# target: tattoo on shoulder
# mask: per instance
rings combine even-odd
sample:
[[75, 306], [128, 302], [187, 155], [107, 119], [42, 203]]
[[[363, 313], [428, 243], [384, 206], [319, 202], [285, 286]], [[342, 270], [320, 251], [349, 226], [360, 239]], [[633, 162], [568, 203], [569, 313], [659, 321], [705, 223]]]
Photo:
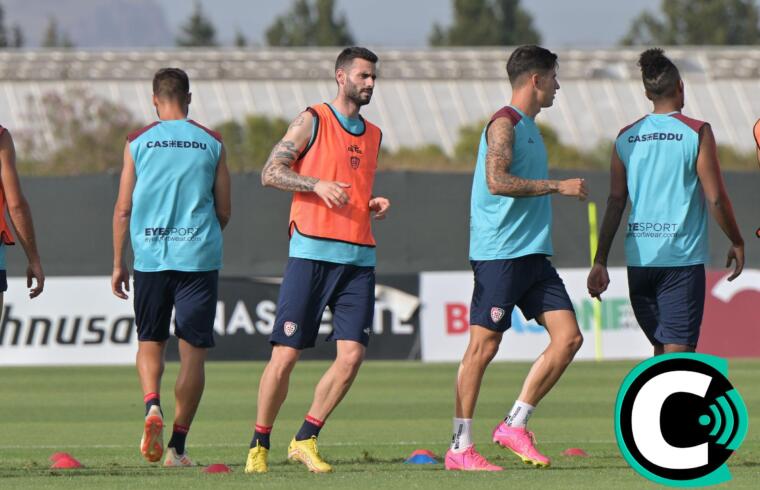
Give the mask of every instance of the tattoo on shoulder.
[[514, 129], [509, 120], [504, 119], [500, 119], [491, 124], [488, 130], [488, 143], [486, 159], [488, 170], [490, 171], [498, 169], [508, 170], [511, 164], [514, 139]]
[[298, 127], [303, 125], [305, 118], [303, 114], [301, 114], [295, 118], [291, 123], [289, 127], [290, 128]]
[[488, 147], [486, 157], [486, 170], [489, 186], [496, 194], [519, 197], [535, 196], [548, 194], [555, 191], [555, 185], [550, 180], [535, 180], [521, 178], [509, 173], [513, 158], [514, 132], [514, 127], [509, 120], [503, 118], [493, 122], [488, 131]]

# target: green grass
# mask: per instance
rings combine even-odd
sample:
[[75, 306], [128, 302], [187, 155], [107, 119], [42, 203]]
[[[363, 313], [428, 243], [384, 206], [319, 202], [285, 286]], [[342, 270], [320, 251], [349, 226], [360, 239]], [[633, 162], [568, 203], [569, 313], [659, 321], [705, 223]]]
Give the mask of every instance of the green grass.
[[[320, 438], [320, 451], [335, 468], [333, 475], [311, 475], [302, 466], [285, 463], [286, 447], [309, 405], [314, 385], [328, 364], [322, 362], [302, 362], [294, 371], [289, 395], [273, 432], [269, 474], [258, 476], [244, 475], [242, 466], [247, 451], [255, 405], [255, 391], [263, 363], [213, 363], [208, 366], [206, 392], [188, 440], [190, 455], [201, 464], [224, 462], [232, 468], [232, 474], [206, 475], [199, 469], [166, 469], [143, 462], [137, 447], [141, 433], [142, 401], [134, 369], [126, 367], [70, 368], [0, 368], [0, 488], [206, 488], [222, 485], [226, 488], [342, 488], [494, 488], [601, 488], [630, 489], [654, 486], [631, 470], [618, 452], [613, 433], [613, 404], [620, 382], [634, 362], [575, 363], [534, 414], [530, 425], [537, 435], [540, 448], [554, 460], [552, 468], [540, 470], [521, 465], [514, 456], [488, 442], [491, 429], [510, 406], [530, 365], [523, 363], [497, 363], [491, 366], [484, 381], [474, 427], [476, 445], [492, 462], [506, 466], [506, 471], [498, 474], [475, 474], [443, 471], [443, 465], [404, 465], [403, 461], [414, 449], [427, 448], [440, 455], [446, 450], [451, 431], [452, 393], [456, 364], [424, 364], [409, 362], [367, 362], [347, 398], [331, 417]], [[727, 488], [756, 488], [760, 470], [760, 440], [753, 428], [760, 425], [760, 361], [731, 361], [729, 377], [742, 394], [750, 414], [750, 431], [742, 447], [728, 462], [734, 478]], [[68, 451], [85, 464], [84, 470], [50, 471], [47, 458], [55, 451]], [[172, 414], [171, 389], [177, 366], [170, 363], [165, 376], [164, 412]], [[569, 447], [581, 447], [591, 454], [589, 458], [561, 457], [560, 452]]]

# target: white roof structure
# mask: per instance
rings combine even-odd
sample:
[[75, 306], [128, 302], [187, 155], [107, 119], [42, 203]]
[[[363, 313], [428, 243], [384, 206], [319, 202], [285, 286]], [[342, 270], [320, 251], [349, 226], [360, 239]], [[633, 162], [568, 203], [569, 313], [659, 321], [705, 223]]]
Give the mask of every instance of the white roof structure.
[[[43, 108], [29, 103], [30, 97], [77, 86], [130, 108], [139, 120], [150, 121], [156, 119], [150, 100], [152, 75], [160, 67], [177, 66], [189, 72], [193, 95], [192, 116], [210, 127], [229, 119], [242, 120], [247, 114], [260, 114], [290, 119], [310, 104], [331, 99], [335, 92], [333, 68], [338, 49], [293, 49], [253, 48], [116, 51], [0, 51], [0, 123], [11, 128], [46, 132], [46, 128], [33, 128]], [[380, 59], [378, 84], [372, 102], [362, 113], [382, 128], [387, 149], [435, 144], [451, 155], [461, 126], [484, 120], [508, 101], [510, 90], [504, 67], [511, 48], [459, 48], [455, 49], [377, 50]], [[541, 113], [537, 118], [555, 128], [564, 142], [585, 149], [614, 138], [620, 128], [634, 121], [651, 109], [644, 95], [636, 62], [640, 49], [623, 48], [603, 50], [558, 50], [560, 89], [554, 107]], [[711, 122], [719, 142], [747, 152], [753, 148], [752, 127], [760, 115], [760, 48], [683, 48], [666, 48], [666, 53], [679, 67], [686, 83], [686, 115]]]

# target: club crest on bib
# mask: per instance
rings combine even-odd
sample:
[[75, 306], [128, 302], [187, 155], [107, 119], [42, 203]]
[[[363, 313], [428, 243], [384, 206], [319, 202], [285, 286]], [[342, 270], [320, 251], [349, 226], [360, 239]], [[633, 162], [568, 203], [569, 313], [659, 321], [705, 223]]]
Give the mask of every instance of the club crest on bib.
[[288, 321], [284, 323], [284, 333], [289, 337], [293, 336], [297, 330], [298, 327], [296, 323]]
[[352, 168], [356, 170], [360, 166], [361, 160], [359, 156], [363, 153], [361, 149], [358, 145], [350, 145], [347, 149], [350, 154], [351, 154], [350, 159], [350, 164]]
[[504, 317], [505, 311], [504, 309], [497, 307], [492, 307], [490, 312], [490, 316], [493, 322], [497, 323]]

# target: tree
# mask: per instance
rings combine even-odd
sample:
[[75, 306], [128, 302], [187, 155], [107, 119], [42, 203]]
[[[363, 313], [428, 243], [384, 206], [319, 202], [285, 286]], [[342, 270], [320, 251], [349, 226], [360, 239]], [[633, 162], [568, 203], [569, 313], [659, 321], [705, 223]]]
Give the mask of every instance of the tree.
[[50, 17], [45, 32], [42, 42], [42, 46], [46, 48], [50, 48], [57, 47], [59, 43], [59, 36], [57, 22], [54, 17]]
[[50, 128], [50, 140], [41, 137], [38, 131], [17, 133], [21, 155], [26, 158], [19, 167], [23, 173], [37, 175], [72, 175], [116, 171], [120, 168], [125, 135], [139, 127], [131, 112], [125, 107], [94, 94], [84, 86], [68, 88], [63, 92], [49, 92], [39, 96], [29, 96], [28, 107], [41, 107], [42, 113], [31, 113], [26, 117], [33, 122], [32, 127]]
[[760, 43], [760, 29], [758, 25], [758, 11], [754, 0], [662, 0], [659, 16], [645, 10], [633, 20], [626, 36], [621, 39], [621, 45], [750, 45]]
[[454, 22], [450, 27], [445, 27], [435, 24], [429, 38], [431, 46], [503, 46], [525, 44], [540, 44], [541, 37], [534, 27], [532, 16], [520, 6], [520, 0], [453, 0]]
[[249, 171], [262, 168], [267, 159], [272, 148], [282, 137], [289, 125], [288, 121], [281, 118], [272, 118], [260, 115], [248, 115], [242, 124], [236, 121], [229, 121], [219, 124], [215, 129], [221, 133], [227, 154], [227, 163], [231, 171], [236, 172]]
[[200, 2], [196, 1], [194, 5], [194, 10], [186, 22], [181, 28], [181, 32], [176, 41], [176, 45], [182, 47], [199, 47], [216, 46], [216, 30], [214, 26], [206, 16], [202, 9]]
[[24, 35], [19, 24], [15, 23], [11, 29], [11, 36], [10, 47], [19, 48], [23, 47], [25, 43]]
[[57, 21], [55, 17], [50, 17], [42, 42], [42, 46], [46, 48], [64, 48], [69, 49], [74, 47], [74, 44], [68, 34], [64, 32], [59, 32]]
[[[539, 123], [538, 125], [547, 151], [550, 168], [567, 168], [604, 169], [608, 168], [611, 148], [611, 143], [607, 141], [600, 142], [592, 149], [584, 150], [565, 144], [560, 140], [559, 135], [552, 127]], [[454, 156], [454, 165], [460, 167], [474, 166], [482, 136], [482, 132], [488, 121], [484, 120], [470, 125], [466, 125], [459, 128], [459, 137], [455, 147]]]
[[4, 8], [0, 4], [0, 48], [9, 47], [8, 37], [5, 25], [5, 15]]
[[276, 18], [274, 22], [266, 31], [266, 38], [269, 46], [339, 46], [354, 45], [354, 39], [350, 32], [345, 15], [335, 15], [335, 0], [295, 0], [290, 12]]
[[246, 47], [248, 43], [246, 38], [242, 32], [238, 29], [235, 34], [234, 43], [235, 47]]
[[23, 37], [19, 24], [14, 24], [11, 28], [9, 32], [5, 24], [5, 8], [0, 4], [0, 48], [17, 48], [22, 47], [24, 42]]

